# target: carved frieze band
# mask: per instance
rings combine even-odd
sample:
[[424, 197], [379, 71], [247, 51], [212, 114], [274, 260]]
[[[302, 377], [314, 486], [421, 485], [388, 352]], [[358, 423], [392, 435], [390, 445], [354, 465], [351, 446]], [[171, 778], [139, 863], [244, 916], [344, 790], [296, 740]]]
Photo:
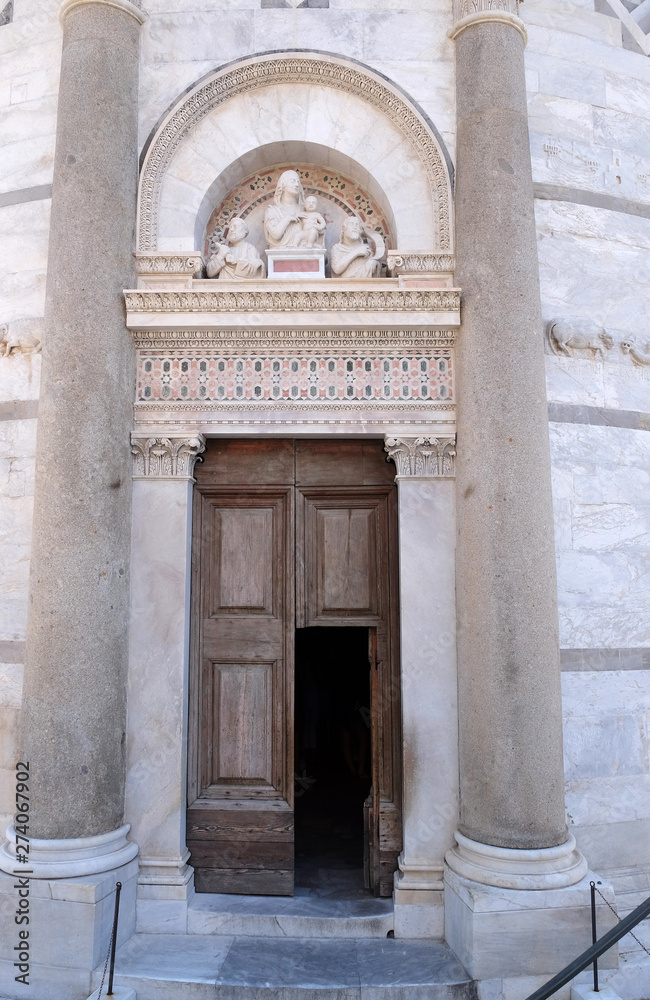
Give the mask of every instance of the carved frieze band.
[[383, 290], [325, 291], [279, 290], [222, 291], [200, 290], [157, 291], [153, 290], [125, 291], [126, 308], [129, 313], [185, 312], [321, 312], [325, 311], [342, 312], [377, 311], [458, 312], [460, 308], [460, 289], [441, 289], [414, 291], [390, 289]]
[[170, 275], [174, 274], [193, 275], [201, 271], [203, 265], [203, 261], [200, 253], [196, 252], [186, 254], [172, 253], [140, 253], [135, 253], [137, 273], [141, 275]]
[[135, 329], [131, 331], [136, 348], [151, 350], [188, 349], [241, 351], [276, 350], [280, 351], [367, 350], [404, 350], [415, 349], [427, 351], [437, 347], [448, 348], [454, 345], [457, 334], [456, 328], [444, 329], [413, 328], [395, 329], [318, 329], [299, 328], [279, 329], [251, 326], [244, 329]]
[[455, 473], [455, 438], [439, 438], [430, 436], [407, 437], [386, 437], [384, 447], [390, 459], [396, 464], [398, 477], [422, 478], [443, 477], [453, 477]]
[[154, 250], [157, 245], [157, 220], [161, 186], [165, 172], [181, 140], [205, 117], [231, 97], [275, 84], [305, 83], [311, 86], [316, 83], [355, 94], [377, 109], [407, 137], [422, 160], [435, 193], [438, 212], [437, 225], [437, 243], [442, 251], [451, 247], [450, 192], [447, 170], [441, 152], [426, 125], [400, 97], [377, 79], [351, 67], [323, 58], [298, 54], [281, 58], [261, 59], [221, 73], [194, 92], [174, 111], [153, 142], [143, 167], [140, 191], [139, 214], [139, 249]]
[[452, 254], [422, 253], [393, 253], [389, 252], [387, 258], [387, 271], [391, 275], [430, 273], [441, 273], [454, 272], [454, 258]]
[[132, 436], [133, 479], [191, 479], [197, 458], [205, 449], [205, 438], [200, 434], [194, 437], [169, 438], [165, 437], [142, 437]]

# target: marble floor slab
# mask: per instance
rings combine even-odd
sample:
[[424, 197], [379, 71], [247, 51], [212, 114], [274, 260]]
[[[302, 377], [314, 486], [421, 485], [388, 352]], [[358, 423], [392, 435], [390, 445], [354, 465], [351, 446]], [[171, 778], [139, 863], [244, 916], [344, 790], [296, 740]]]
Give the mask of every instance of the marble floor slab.
[[118, 951], [116, 965], [116, 984], [136, 988], [138, 1000], [264, 1000], [298, 1000], [316, 995], [323, 1000], [476, 1000], [476, 988], [449, 949], [440, 942], [385, 939], [329, 939], [137, 934]]

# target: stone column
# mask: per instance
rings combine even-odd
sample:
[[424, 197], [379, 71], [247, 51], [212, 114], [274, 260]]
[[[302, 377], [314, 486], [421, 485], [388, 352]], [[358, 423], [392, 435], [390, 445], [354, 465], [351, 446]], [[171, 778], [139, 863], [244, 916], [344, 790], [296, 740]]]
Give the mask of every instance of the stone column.
[[[458, 413], [457, 505], [457, 584], [461, 806], [457, 845], [447, 856], [449, 867], [463, 881], [509, 889], [556, 889], [572, 885], [584, 877], [587, 868], [565, 826], [556, 576], [542, 326], [524, 67], [525, 26], [518, 16], [517, 0], [456, 0], [458, 22], [450, 34], [456, 43], [457, 111], [456, 234], [456, 283], [462, 288], [461, 327], [457, 345], [456, 394]], [[460, 940], [472, 920], [458, 910], [448, 913], [448, 938], [473, 975], [494, 974], [481, 964], [478, 923], [469, 952]], [[546, 962], [542, 925], [531, 922], [540, 938], [533, 949], [515, 947], [512, 957], [502, 950], [500, 968], [538, 964]], [[477, 919], [500, 905], [480, 903], [451, 877], [450, 888]], [[532, 907], [552, 908], [562, 904], [533, 893]]]
[[138, 918], [140, 930], [147, 930], [149, 915], [156, 927], [156, 910], [151, 901], [176, 900], [165, 908], [165, 927], [184, 929], [187, 899], [194, 887], [185, 836], [187, 769], [189, 614], [193, 469], [198, 454], [206, 449], [203, 437], [190, 434], [173, 438], [133, 437], [134, 472], [131, 562], [131, 611], [128, 692], [126, 808], [125, 817], [140, 848], [140, 861]]
[[444, 930], [443, 884], [445, 851], [451, 846], [458, 818], [457, 691], [455, 627], [455, 555], [454, 438], [387, 436], [384, 447], [397, 466], [399, 539], [401, 691], [404, 771], [403, 780], [403, 847], [395, 880], [395, 937], [442, 937]]
[[145, 14], [127, 0], [65, 0], [61, 12], [63, 33], [37, 445], [29, 609], [24, 689], [22, 752], [31, 764], [31, 823], [33, 876], [80, 875], [108, 870], [135, 856], [137, 846], [127, 843], [124, 824], [125, 692], [127, 658], [131, 486], [129, 437], [134, 391], [134, 352], [124, 319], [123, 288], [132, 286], [137, 173], [137, 125], [139, 34]]

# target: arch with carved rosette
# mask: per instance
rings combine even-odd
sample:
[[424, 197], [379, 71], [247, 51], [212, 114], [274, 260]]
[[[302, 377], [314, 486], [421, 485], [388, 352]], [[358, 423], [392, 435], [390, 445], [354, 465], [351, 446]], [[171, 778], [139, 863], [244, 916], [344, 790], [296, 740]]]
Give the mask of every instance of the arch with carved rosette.
[[[183, 210], [189, 220], [219, 173], [236, 173], [238, 159], [279, 142], [318, 144], [335, 149], [358, 163], [360, 171], [369, 173], [384, 192], [395, 214], [399, 250], [444, 252], [453, 250], [452, 202], [450, 169], [442, 141], [424, 114], [397, 87], [365, 66], [326, 54], [304, 51], [253, 57], [221, 69], [200, 82], [170, 110], [155, 133], [144, 158], [138, 196], [138, 250], [146, 253], [161, 249], [191, 250], [189, 222], [175, 248], [161, 244], [160, 214], [167, 202], [163, 190], [168, 172], [182, 156], [182, 145], [191, 145], [206, 119], [229, 138], [221, 154], [217, 150], [218, 143], [211, 143], [211, 164], [205, 166], [205, 176], [192, 175], [196, 190]], [[385, 132], [403, 145], [403, 155], [396, 156], [394, 166], [375, 166], [380, 160], [354, 130], [336, 141], [328, 142], [328, 125], [321, 114], [306, 114], [294, 122], [269, 114], [264, 120], [263, 135], [255, 125], [248, 127], [245, 99], [254, 92], [258, 102], [268, 95], [270, 104], [293, 87], [294, 102], [308, 107], [307, 94], [342, 92], [346, 100], [356, 101], [368, 129], [375, 137]], [[407, 204], [409, 191], [418, 204], [415, 224], [412, 207]], [[232, 118], [237, 114], [238, 128], [233, 131]], [[193, 158], [194, 172], [201, 158]], [[177, 235], [165, 230], [163, 238]], [[222, 116], [228, 119], [220, 130]]]

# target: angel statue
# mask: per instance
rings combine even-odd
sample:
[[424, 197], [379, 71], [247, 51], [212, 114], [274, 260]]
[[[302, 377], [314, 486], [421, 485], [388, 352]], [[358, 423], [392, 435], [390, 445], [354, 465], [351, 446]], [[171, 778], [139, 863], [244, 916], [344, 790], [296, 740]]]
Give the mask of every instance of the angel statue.
[[260, 279], [265, 277], [265, 268], [257, 250], [251, 243], [245, 242], [249, 232], [248, 224], [242, 219], [238, 217], [232, 219], [229, 225], [228, 244], [217, 244], [217, 251], [209, 259], [206, 266], [206, 272], [209, 279], [215, 277], [234, 280]]

